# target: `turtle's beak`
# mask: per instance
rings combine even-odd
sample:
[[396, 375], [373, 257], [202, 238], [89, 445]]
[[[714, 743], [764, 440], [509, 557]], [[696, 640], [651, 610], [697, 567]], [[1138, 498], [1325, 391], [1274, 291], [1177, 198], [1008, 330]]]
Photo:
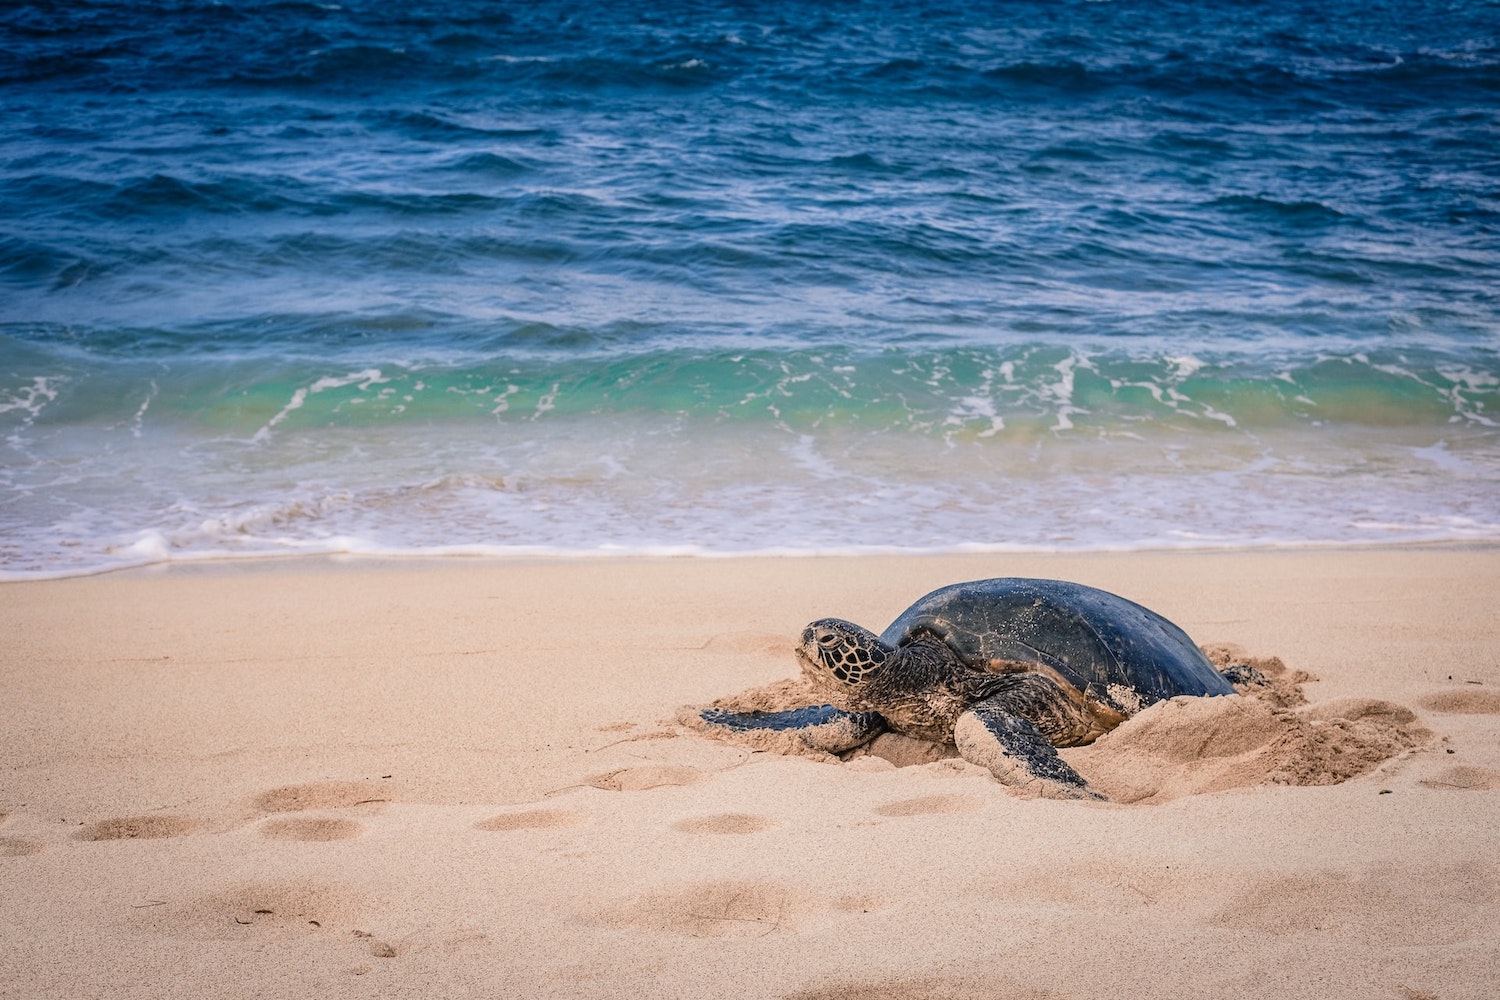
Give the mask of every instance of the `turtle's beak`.
[[802, 672], [807, 677], [813, 679], [821, 679], [825, 672], [821, 662], [814, 656], [808, 655], [805, 645], [796, 647], [794, 651]]

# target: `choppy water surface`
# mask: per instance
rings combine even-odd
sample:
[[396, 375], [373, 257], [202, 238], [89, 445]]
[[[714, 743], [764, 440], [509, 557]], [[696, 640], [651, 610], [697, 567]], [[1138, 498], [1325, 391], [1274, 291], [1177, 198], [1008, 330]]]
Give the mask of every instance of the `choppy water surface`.
[[1234, 14], [1186, 3], [444, 3], [120, 2], [6, 6], [0, 26], [0, 574], [64, 574], [156, 560], [293, 551], [472, 552], [959, 550], [1500, 539], [1500, 9], [1489, 3], [1265, 4]]

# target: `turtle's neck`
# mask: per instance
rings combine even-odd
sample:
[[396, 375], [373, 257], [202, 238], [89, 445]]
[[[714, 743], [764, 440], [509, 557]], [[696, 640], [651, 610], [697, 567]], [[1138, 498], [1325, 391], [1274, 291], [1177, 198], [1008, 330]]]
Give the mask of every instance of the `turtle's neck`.
[[880, 672], [852, 690], [853, 709], [877, 711], [893, 728], [908, 735], [939, 742], [952, 742], [953, 723], [973, 699], [966, 692], [967, 675], [974, 673], [962, 664], [954, 652], [937, 637], [924, 636], [896, 649], [887, 660]]

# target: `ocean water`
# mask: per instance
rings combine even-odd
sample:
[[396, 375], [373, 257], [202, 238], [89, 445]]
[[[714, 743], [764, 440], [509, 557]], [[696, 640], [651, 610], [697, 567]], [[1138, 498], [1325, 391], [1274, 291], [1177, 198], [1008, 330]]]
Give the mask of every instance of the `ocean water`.
[[77, 0], [0, 8], [0, 577], [67, 575], [160, 561], [301, 552], [480, 553], [987, 551], [1500, 540], [1500, 6], [1493, 2], [1266, 3], [1228, 12], [1197, 2], [478, 2]]

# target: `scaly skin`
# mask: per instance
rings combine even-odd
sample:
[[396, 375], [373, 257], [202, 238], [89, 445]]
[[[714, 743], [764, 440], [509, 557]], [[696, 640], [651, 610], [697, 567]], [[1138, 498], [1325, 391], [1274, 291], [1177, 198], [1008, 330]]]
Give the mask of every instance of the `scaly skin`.
[[1031, 722], [1056, 747], [1088, 744], [1125, 718], [1111, 709], [1088, 702], [1070, 683], [1028, 664], [1015, 664], [1012, 670], [982, 671], [966, 666], [945, 643], [933, 636], [922, 636], [899, 648], [889, 647], [869, 631], [832, 618], [809, 624], [797, 652], [804, 674], [832, 705], [849, 712], [877, 711], [893, 729], [908, 735], [936, 742], [952, 743], [954, 726], [960, 715], [977, 704], [999, 696], [995, 704]]

